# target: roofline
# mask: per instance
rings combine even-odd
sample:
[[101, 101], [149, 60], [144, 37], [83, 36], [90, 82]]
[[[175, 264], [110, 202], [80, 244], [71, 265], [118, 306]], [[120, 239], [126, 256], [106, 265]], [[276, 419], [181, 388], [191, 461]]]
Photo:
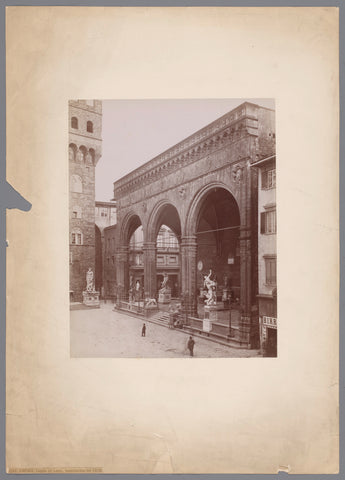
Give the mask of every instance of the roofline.
[[275, 113], [275, 110], [267, 107], [264, 107], [256, 103], [254, 103], [249, 101], [245, 101], [214, 120], [207, 124], [202, 127], [186, 137], [181, 139], [180, 141], [163, 151], [154, 157], [150, 159], [135, 169], [129, 172], [117, 180], [113, 182], [114, 189], [116, 183], [122, 182], [128, 177], [134, 176], [138, 172], [153, 161], [157, 159], [162, 156], [169, 151], [172, 150], [180, 144], [189, 139], [193, 137], [206, 128], [217, 122], [223, 118], [227, 117], [230, 113], [238, 109], [244, 105], [252, 105], [259, 108], [269, 110]]
[[116, 201], [104, 202], [106, 201], [99, 201], [95, 200], [95, 204], [99, 205], [112, 206], [116, 206]]
[[251, 167], [255, 167], [268, 162], [276, 158], [276, 155], [271, 155], [273, 156], [265, 157], [265, 158], [251, 164], [250, 165]]

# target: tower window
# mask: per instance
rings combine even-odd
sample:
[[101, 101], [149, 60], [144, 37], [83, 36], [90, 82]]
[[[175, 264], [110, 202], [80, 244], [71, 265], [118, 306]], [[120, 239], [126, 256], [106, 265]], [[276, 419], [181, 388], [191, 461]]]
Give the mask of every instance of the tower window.
[[78, 129], [78, 119], [76, 117], [72, 117], [71, 120], [71, 127], [77, 129]]
[[91, 121], [87, 121], [87, 132], [93, 133], [93, 123]]
[[71, 244], [74, 245], [82, 245], [83, 243], [83, 236], [80, 230], [76, 230], [71, 233]]
[[82, 217], [81, 212], [81, 207], [77, 206], [74, 206], [72, 212], [72, 218], [80, 218]]

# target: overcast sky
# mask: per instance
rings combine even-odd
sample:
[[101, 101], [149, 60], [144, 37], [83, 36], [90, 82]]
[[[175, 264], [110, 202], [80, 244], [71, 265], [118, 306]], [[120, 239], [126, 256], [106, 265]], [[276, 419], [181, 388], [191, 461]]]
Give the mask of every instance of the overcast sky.
[[113, 191], [113, 182], [125, 175], [226, 113], [247, 100], [269, 108], [274, 108], [274, 99], [201, 99], [183, 100], [103, 100], [102, 155], [96, 168], [96, 200], [103, 201], [108, 201], [112, 199]]

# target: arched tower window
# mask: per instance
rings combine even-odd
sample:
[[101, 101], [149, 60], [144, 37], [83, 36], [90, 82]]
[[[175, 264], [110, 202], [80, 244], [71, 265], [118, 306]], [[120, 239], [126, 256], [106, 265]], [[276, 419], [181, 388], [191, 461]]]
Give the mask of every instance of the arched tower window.
[[69, 160], [71, 161], [75, 161], [76, 157], [76, 153], [77, 149], [76, 145], [72, 144], [70, 144], [69, 147]]
[[77, 129], [78, 129], [78, 119], [76, 117], [72, 117], [71, 120], [71, 127]]
[[87, 132], [93, 133], [93, 122], [89, 121], [87, 121]]
[[89, 158], [89, 162], [87, 162], [93, 165], [95, 165], [95, 150], [91, 148], [90, 147], [88, 154], [89, 152], [90, 157]]
[[84, 147], [83, 145], [79, 147], [80, 154], [79, 158], [81, 163], [85, 163], [86, 161], [87, 150], [85, 146]]
[[76, 175], [72, 175], [71, 178], [71, 191], [77, 193], [82, 193], [82, 180], [80, 176]]

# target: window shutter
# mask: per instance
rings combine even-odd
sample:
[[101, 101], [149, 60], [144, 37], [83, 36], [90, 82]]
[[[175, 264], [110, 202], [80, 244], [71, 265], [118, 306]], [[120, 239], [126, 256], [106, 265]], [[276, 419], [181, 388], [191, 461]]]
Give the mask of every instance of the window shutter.
[[260, 233], [263, 234], [265, 233], [265, 218], [266, 214], [265, 212], [261, 212], [260, 217]]
[[262, 189], [267, 188], [268, 171], [266, 170], [267, 171], [262, 171], [261, 180], [261, 187]]

